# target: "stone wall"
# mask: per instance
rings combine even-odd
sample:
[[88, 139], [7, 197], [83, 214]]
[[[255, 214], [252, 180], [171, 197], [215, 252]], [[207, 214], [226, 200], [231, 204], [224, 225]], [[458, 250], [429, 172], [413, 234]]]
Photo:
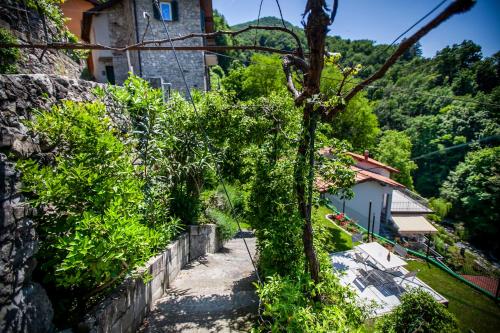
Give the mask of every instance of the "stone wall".
[[220, 249], [222, 245], [217, 236], [216, 225], [202, 225], [200, 226], [190, 226], [190, 232], [182, 235], [175, 241], [167, 247], [165, 251], [157, 256], [152, 258], [132, 276], [141, 274], [145, 272], [149, 273], [149, 279], [128, 277], [115, 291], [115, 292], [94, 308], [85, 318], [78, 328], [79, 332], [103, 333], [108, 332], [124, 333], [135, 332], [154, 305], [155, 301], [162, 297], [171, 283], [177, 276], [183, 266], [193, 259], [208, 253], [213, 253]]
[[[36, 158], [50, 158], [51, 152], [39, 144], [38, 138], [28, 131], [21, 121], [31, 118], [32, 109], [48, 109], [62, 99], [78, 101], [90, 101], [96, 99], [91, 91], [98, 84], [90, 82], [52, 75], [35, 74], [25, 75], [0, 75], [0, 276], [0, 332], [49, 332], [52, 328], [51, 323], [53, 314], [50, 302], [43, 288], [31, 280], [31, 274], [36, 264], [34, 257], [37, 251], [38, 243], [33, 216], [36, 212], [25, 203], [25, 199], [21, 192], [20, 173], [15, 169], [15, 164], [18, 159], [31, 157]], [[118, 108], [109, 101], [107, 109], [114, 122], [120, 126], [128, 127], [127, 120], [117, 112]]]
[[[79, 79], [85, 66], [85, 61], [83, 60], [76, 62], [62, 51], [55, 50], [25, 49], [20, 49], [20, 58], [17, 64], [18, 73], [23, 74], [49, 73], [57, 75], [62, 75], [76, 79]], [[12, 0], [2, 0], [0, 3], [0, 27], [7, 29], [15, 36], [24, 43], [31, 41], [45, 43], [45, 37], [41, 19], [36, 11], [30, 10], [27, 11], [22, 1]], [[49, 37], [55, 40], [59, 39], [57, 29], [47, 21]]]
[[193, 260], [207, 253], [214, 253], [222, 247], [222, 243], [218, 235], [213, 229], [210, 225], [194, 225], [190, 227], [190, 233], [189, 256], [189, 260]]
[[[185, 88], [180, 71], [175, 60], [173, 52], [169, 51], [141, 51], [142, 74], [144, 78], [162, 77], [165, 83], [171, 83], [173, 89], [185, 92]], [[171, 37], [185, 35], [196, 32], [202, 32], [200, 0], [183, 0], [178, 2], [178, 21], [165, 22], [168, 28]], [[207, 90], [206, 81], [204, 57], [204, 53], [200, 51], [186, 52], [188, 51], [179, 51], [177, 53], [187, 81], [190, 88], [202, 90]], [[162, 22], [153, 16], [153, 6], [151, 0], [136, 0], [137, 7], [138, 31], [142, 34], [145, 30], [147, 22], [142, 15], [143, 12], [149, 12], [151, 17], [149, 29], [145, 39], [163, 39], [167, 38]], [[203, 45], [203, 40], [200, 38], [193, 38], [183, 41], [174, 42], [174, 45], [192, 46]]]
[[[125, 45], [131, 45], [136, 43], [136, 38], [133, 11], [133, 5], [132, 1], [121, 1], [105, 11], [107, 12], [109, 23], [109, 36], [111, 45], [117, 47], [122, 47]], [[126, 52], [118, 52], [114, 51], [112, 63], [114, 68], [116, 84], [121, 85], [128, 77], [129, 68]], [[138, 51], [130, 51], [129, 53], [130, 61], [135, 75], [139, 75], [140, 68], [139, 70]], [[142, 13], [137, 14], [142, 17]], [[94, 58], [94, 62], [99, 60]]]

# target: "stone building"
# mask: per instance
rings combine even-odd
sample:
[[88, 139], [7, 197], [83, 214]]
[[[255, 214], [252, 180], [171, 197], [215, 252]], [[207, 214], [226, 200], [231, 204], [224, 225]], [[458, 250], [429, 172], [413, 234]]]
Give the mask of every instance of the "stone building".
[[[123, 46], [137, 43], [143, 40], [158, 40], [167, 38], [163, 23], [167, 25], [171, 37], [185, 35], [190, 33], [213, 32], [212, 0], [159, 0], [160, 10], [156, 7], [154, 0], [110, 0], [83, 13], [82, 28], [82, 40], [92, 43], [114, 46]], [[118, 52], [106, 50], [93, 50], [89, 62], [89, 70], [97, 82], [109, 82], [115, 84], [122, 84], [130, 72], [150, 81], [154, 86], [184, 91], [184, 84], [172, 51], [168, 50], [161, 51], [135, 50], [127, 52]], [[207, 90], [209, 85], [208, 78], [208, 64], [213, 63], [214, 56], [209, 55], [202, 51], [182, 51], [177, 53], [190, 89]], [[200, 38], [193, 38], [187, 40], [174, 42], [174, 46], [192, 46], [213, 45], [213, 41]], [[164, 43], [165, 47], [170, 43]]]

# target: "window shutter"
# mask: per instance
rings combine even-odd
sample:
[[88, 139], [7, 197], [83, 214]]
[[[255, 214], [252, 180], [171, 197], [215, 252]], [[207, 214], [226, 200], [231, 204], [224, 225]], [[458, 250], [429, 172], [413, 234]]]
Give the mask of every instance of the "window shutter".
[[156, 0], [153, 0], [153, 10], [154, 18], [158, 20], [161, 20], [162, 19], [160, 11], [158, 8], [156, 4]]
[[174, 0], [171, 2], [172, 16], [172, 21], [178, 21], [178, 2], [175, 0]]

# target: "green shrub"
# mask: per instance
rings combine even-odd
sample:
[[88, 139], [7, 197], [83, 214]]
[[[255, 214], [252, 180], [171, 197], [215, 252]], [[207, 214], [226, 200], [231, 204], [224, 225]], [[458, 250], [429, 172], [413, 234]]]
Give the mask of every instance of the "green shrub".
[[225, 241], [231, 239], [237, 234], [238, 228], [236, 220], [231, 216], [221, 211], [214, 209], [209, 209], [207, 214], [209, 221], [216, 224], [218, 228], [218, 234], [222, 241]]
[[[277, 274], [268, 277], [263, 286], [257, 286], [257, 291], [263, 306], [262, 314], [266, 320], [254, 331], [261, 332], [301, 332], [305, 333], [340, 332], [350, 332], [360, 327], [364, 319], [364, 311], [355, 305], [354, 294], [346, 287], [341, 286], [337, 278], [331, 273], [323, 274], [321, 283], [315, 286], [313, 282], [308, 275], [303, 273], [296, 276], [283, 277]], [[323, 297], [322, 302], [313, 302], [309, 296], [320, 292]]]
[[292, 161], [284, 159], [271, 164], [264, 158], [257, 162], [258, 167], [250, 198], [249, 197], [250, 222], [257, 238], [257, 248], [259, 255], [259, 268], [264, 275], [272, 275], [276, 273], [283, 275], [293, 274], [304, 269], [304, 258], [302, 240], [302, 228], [303, 222], [297, 211], [293, 185], [293, 166]]
[[[13, 74], [17, 72], [17, 66], [16, 64], [20, 56], [20, 51], [16, 48], [0, 48], [0, 74]], [[3, 28], [0, 28], [0, 43], [11, 43], [18, 44], [17, 38], [16, 38], [7, 30]]]
[[376, 328], [378, 332], [389, 333], [412, 332], [458, 332], [458, 326], [456, 318], [441, 304], [437, 303], [431, 295], [425, 291], [417, 289], [404, 293], [401, 298], [401, 304], [389, 314], [384, 316], [377, 321]]
[[77, 103], [66, 101], [60, 106], [54, 107], [51, 112], [39, 112], [26, 126], [41, 135], [41, 139], [48, 146], [58, 147], [55, 160], [46, 166], [32, 160], [19, 161], [18, 165], [23, 173], [24, 190], [33, 197], [32, 203], [41, 210], [39, 231], [42, 242], [39, 256], [46, 283], [74, 290], [80, 295], [103, 289], [119, 279], [138, 265], [142, 264], [175, 235], [179, 224], [176, 219], [152, 226], [145, 223], [141, 208], [144, 204], [143, 183], [136, 175], [132, 160], [134, 155], [131, 146], [121, 142], [110, 120], [106, 115], [104, 105], [97, 103]]
[[444, 199], [442, 198], [430, 198], [429, 203], [431, 208], [435, 213], [436, 214], [432, 214], [435, 218], [437, 223], [438, 222], [445, 218], [448, 214], [452, 208], [452, 204]]

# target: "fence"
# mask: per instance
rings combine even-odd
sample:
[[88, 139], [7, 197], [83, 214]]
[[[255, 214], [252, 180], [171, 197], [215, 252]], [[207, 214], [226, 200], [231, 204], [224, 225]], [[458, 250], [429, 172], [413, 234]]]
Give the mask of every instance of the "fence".
[[[463, 275], [456, 272], [445, 264], [442, 256], [438, 252], [424, 244], [423, 250], [417, 250], [404, 246], [408, 253], [416, 257], [423, 259], [444, 271], [469, 286], [491, 298], [495, 299], [496, 301], [500, 301], [500, 278], [498, 277], [481, 276], [464, 274]], [[376, 238], [378, 242], [393, 245], [400, 244], [395, 241], [386, 238], [376, 233], [370, 233]], [[360, 229], [362, 233], [368, 233], [367, 229], [357, 223], [352, 219], [346, 215], [344, 216], [353, 223]], [[335, 207], [327, 203], [327, 207], [337, 213], [341, 212]]]

